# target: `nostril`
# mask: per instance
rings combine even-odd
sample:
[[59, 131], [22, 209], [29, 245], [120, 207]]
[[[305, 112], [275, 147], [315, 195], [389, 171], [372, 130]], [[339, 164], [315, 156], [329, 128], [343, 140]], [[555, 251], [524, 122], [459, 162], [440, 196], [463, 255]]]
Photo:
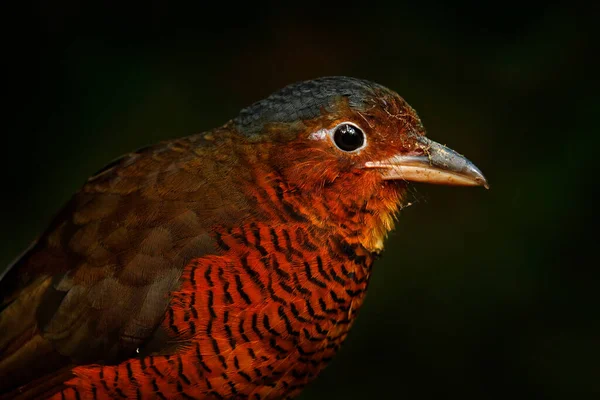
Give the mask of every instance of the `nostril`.
[[413, 145], [412, 148], [411, 148], [404, 152], [404, 155], [409, 156], [413, 156], [417, 157], [426, 155], [426, 150], [418, 146]]

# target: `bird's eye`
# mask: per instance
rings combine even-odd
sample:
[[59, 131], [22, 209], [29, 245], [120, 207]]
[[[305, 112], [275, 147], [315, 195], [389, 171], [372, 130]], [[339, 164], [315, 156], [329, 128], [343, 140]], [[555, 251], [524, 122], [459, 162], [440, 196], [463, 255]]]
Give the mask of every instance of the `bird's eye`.
[[334, 142], [338, 148], [346, 152], [352, 152], [364, 146], [365, 140], [365, 135], [361, 129], [351, 124], [343, 123], [336, 127], [333, 134], [333, 138]]

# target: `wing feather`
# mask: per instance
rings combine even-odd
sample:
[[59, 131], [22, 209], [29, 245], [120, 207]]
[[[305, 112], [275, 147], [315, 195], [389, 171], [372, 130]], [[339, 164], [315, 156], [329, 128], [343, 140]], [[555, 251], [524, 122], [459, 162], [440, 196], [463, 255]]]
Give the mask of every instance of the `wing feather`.
[[[56, 356], [57, 362], [48, 363], [48, 368], [35, 372], [33, 378], [71, 364], [98, 362], [112, 363], [133, 356], [137, 348], [150, 340], [156, 348], [156, 333], [170, 300], [169, 294], [178, 287], [181, 273], [188, 260], [217, 252], [210, 230], [216, 224], [229, 225], [243, 217], [237, 205], [242, 196], [233, 185], [220, 185], [219, 171], [230, 171], [236, 159], [214, 161], [214, 149], [195, 136], [150, 147], [117, 160], [91, 178], [58, 215], [44, 235], [11, 269], [0, 282], [2, 305], [0, 315], [0, 375], [24, 376], [23, 381], [32, 380], [32, 374], [23, 371], [42, 357]], [[18, 380], [10, 382], [12, 386], [23, 383]]]

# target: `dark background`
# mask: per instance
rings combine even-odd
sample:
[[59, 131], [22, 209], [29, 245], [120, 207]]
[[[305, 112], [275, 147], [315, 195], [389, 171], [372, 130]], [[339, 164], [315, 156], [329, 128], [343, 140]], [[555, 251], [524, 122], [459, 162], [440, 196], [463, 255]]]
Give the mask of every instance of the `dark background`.
[[387, 241], [386, 252], [377, 265], [366, 302], [346, 345], [320, 378], [304, 392], [302, 399], [353, 398], [453, 398], [502, 399], [519, 397], [569, 399], [598, 398], [600, 391], [599, 263], [595, 250], [597, 225], [592, 222], [593, 191], [597, 176], [599, 111], [596, 20], [598, 14], [569, 2], [544, 5], [509, 1], [481, 5], [427, 1], [410, 4], [396, 3], [278, 8], [273, 5], [222, 3], [183, 9], [156, 0], [138, 8], [108, 1], [95, 5], [50, 1], [39, 3], [15, 17], [3, 52], [4, 63], [12, 71], [5, 76], [8, 126], [3, 133], [3, 197], [0, 263], [6, 266], [46, 225], [54, 213], [87, 178], [104, 164], [123, 153], [146, 144], [215, 128], [234, 116], [239, 109], [289, 83], [325, 75], [349, 75], [376, 81], [398, 91], [420, 114], [431, 137], [466, 155], [486, 173], [492, 189], [413, 186], [412, 206], [403, 210], [396, 230]]

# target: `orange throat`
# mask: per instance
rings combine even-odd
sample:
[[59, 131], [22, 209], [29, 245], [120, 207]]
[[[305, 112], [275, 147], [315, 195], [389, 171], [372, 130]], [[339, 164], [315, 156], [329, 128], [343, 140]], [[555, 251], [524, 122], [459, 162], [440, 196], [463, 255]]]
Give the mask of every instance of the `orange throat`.
[[335, 194], [328, 196], [318, 196], [312, 203], [322, 202], [322, 207], [330, 210], [329, 216], [315, 215], [311, 221], [316, 226], [326, 225], [334, 234], [338, 235], [351, 245], [361, 245], [368, 253], [379, 253], [383, 250], [385, 240], [390, 231], [394, 229], [397, 214], [401, 208], [403, 195], [405, 191], [403, 187], [395, 183], [384, 182], [374, 195], [354, 198], [348, 198]]

